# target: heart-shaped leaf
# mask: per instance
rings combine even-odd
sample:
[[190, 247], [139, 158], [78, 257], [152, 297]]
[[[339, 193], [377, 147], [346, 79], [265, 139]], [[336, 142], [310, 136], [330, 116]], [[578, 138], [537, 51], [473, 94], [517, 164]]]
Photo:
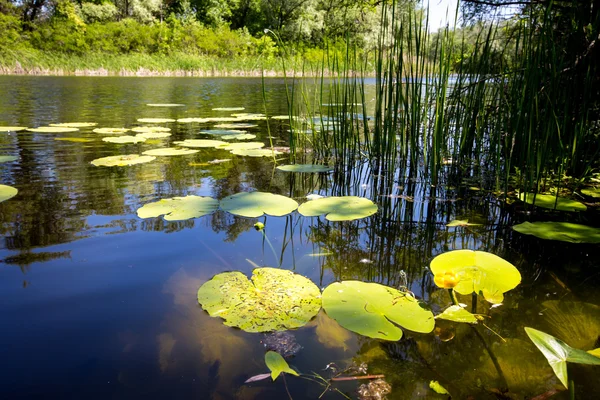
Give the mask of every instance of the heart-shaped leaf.
[[283, 357], [279, 353], [272, 351], [268, 351], [265, 355], [265, 362], [271, 373], [272, 380], [274, 380], [282, 373], [288, 373], [295, 376], [298, 376], [298, 373], [289, 367], [289, 366]]

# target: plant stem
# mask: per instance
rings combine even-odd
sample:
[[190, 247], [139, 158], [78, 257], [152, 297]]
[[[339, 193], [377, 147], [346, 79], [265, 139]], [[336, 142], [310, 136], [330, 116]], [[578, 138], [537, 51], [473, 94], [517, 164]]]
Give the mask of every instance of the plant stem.
[[573, 380], [569, 380], [569, 399], [571, 400], [575, 400], [575, 391], [574, 382]]
[[454, 306], [455, 305], [459, 305], [455, 294], [452, 288], [449, 288], [448, 290], [451, 300]]
[[338, 377], [334, 377], [329, 380], [333, 381], [350, 381], [357, 380], [376, 379], [380, 379], [385, 377], [385, 375], [381, 374], [377, 374], [379, 375], [368, 375], [358, 376]]

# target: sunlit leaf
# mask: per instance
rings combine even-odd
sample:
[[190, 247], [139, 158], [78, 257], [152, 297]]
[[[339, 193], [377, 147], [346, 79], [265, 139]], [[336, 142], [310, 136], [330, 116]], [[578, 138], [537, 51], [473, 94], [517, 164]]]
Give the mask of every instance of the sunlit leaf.
[[179, 148], [160, 148], [156, 149], [153, 149], [145, 151], [141, 154], [155, 156], [169, 156], [188, 155], [197, 153], [200, 150], [195, 150]]
[[80, 130], [77, 128], [69, 127], [65, 127], [48, 126], [48, 127], [29, 128], [27, 131], [39, 133], [63, 133], [74, 132]]
[[174, 103], [149, 103], [151, 104], [147, 104], [147, 106], [154, 107], [180, 107], [185, 106], [184, 104]]
[[492, 303], [502, 303], [504, 293], [514, 288], [521, 282], [521, 276], [518, 270], [509, 262], [493, 254], [481, 251], [463, 250], [455, 250], [438, 255], [431, 261], [430, 268], [434, 275], [438, 276], [450, 273], [454, 274], [458, 279], [458, 284], [454, 287], [455, 291], [461, 294], [470, 294], [474, 292], [483, 295], [485, 299]]
[[264, 147], [264, 143], [260, 142], [242, 142], [240, 143], [226, 143], [218, 147], [220, 148], [220, 149], [232, 151], [233, 150], [242, 150], [259, 149], [263, 147]]
[[140, 127], [135, 127], [130, 130], [137, 133], [161, 132], [170, 132], [171, 130], [170, 128], [164, 127], [156, 127], [142, 126]]
[[396, 289], [375, 283], [369, 283], [357, 281], [344, 281], [331, 284], [323, 291], [322, 300], [324, 310], [343, 327], [352, 331], [368, 337], [394, 341], [399, 340], [402, 336], [402, 331], [398, 325], [415, 332], [428, 333], [432, 331], [435, 323], [433, 315], [429, 310], [425, 309], [419, 301], [409, 294]]
[[345, 196], [339, 197], [333, 196], [312, 200], [302, 204], [297, 211], [304, 216], [311, 217], [325, 214], [326, 219], [332, 221], [346, 221], [364, 218], [377, 213], [377, 205], [368, 199], [354, 196]]
[[248, 140], [255, 139], [257, 135], [252, 134], [248, 134], [246, 133], [244, 134], [238, 134], [224, 135], [220, 136], [220, 139], [225, 140]]
[[244, 107], [221, 107], [217, 108], [212, 108], [213, 111], [241, 111], [245, 109]]
[[234, 149], [230, 152], [235, 155], [253, 157], [273, 157], [273, 155], [278, 155], [283, 153], [278, 151], [269, 149]]
[[113, 143], [125, 144], [126, 143], [136, 143], [145, 142], [146, 138], [136, 136], [132, 136], [126, 135], [127, 136], [109, 137], [102, 138], [102, 141]]
[[18, 191], [19, 190], [15, 188], [10, 186], [4, 185], [0, 185], [0, 202], [2, 202], [11, 198], [17, 195]]
[[0, 126], [0, 132], [16, 132], [24, 130], [28, 129], [26, 128], [28, 127], [12, 126]]
[[437, 381], [433, 381], [433, 380], [429, 382], [429, 387], [437, 393], [440, 394], [445, 395], [450, 393]]
[[120, 134], [125, 133], [129, 131], [129, 129], [125, 128], [96, 128], [92, 131], [95, 133], [106, 134]]
[[542, 239], [563, 241], [573, 243], [600, 243], [600, 228], [597, 228], [584, 225], [566, 222], [523, 222], [512, 227], [512, 229], [520, 233], [535, 236]]
[[136, 120], [139, 122], [144, 123], [161, 123], [176, 122], [176, 120], [175, 119], [165, 118], [141, 118]]
[[292, 165], [286, 165], [278, 166], [277, 169], [288, 172], [309, 173], [320, 173], [333, 171], [334, 168], [326, 165], [310, 164], [294, 164]]
[[157, 158], [150, 156], [141, 156], [137, 154], [131, 154], [129, 155], [124, 155], [112, 156], [95, 159], [90, 163], [96, 166], [106, 166], [110, 167], [115, 166], [127, 166], [131, 165], [144, 163], [152, 161]]
[[319, 288], [307, 278], [289, 271], [275, 268], [256, 268], [250, 281], [242, 272], [227, 272], [218, 274], [202, 285], [198, 291], [198, 302], [211, 316], [224, 318], [224, 325], [236, 327], [248, 332], [265, 332], [298, 328], [304, 325], [316, 315], [321, 307], [321, 296]]
[[208, 130], [202, 130], [199, 132], [203, 134], [218, 135], [227, 135], [240, 134], [244, 134], [247, 132], [243, 130], [223, 129], [210, 129]]
[[225, 145], [228, 143], [221, 141], [217, 140], [197, 139], [187, 139], [183, 141], [175, 141], [174, 144], [185, 147], [200, 148], [219, 148], [219, 146]]
[[256, 127], [259, 125], [248, 123], [243, 123], [239, 122], [241, 123], [228, 123], [218, 124], [214, 126], [215, 128], [226, 129], [244, 129]]
[[582, 350], [572, 348], [561, 340], [553, 336], [529, 327], [525, 327], [525, 332], [546, 358], [556, 375], [566, 388], [568, 387], [567, 362], [592, 365], [600, 365], [600, 358], [593, 355]]
[[435, 316], [436, 319], [443, 319], [452, 321], [456, 322], [476, 324], [478, 322], [476, 317], [471, 313], [466, 310], [462, 307], [458, 305], [453, 305], [449, 307], [440, 314]]
[[210, 119], [206, 118], [195, 117], [191, 117], [189, 118], [185, 118], [177, 119], [177, 122], [180, 123], [206, 123], [210, 121]]
[[[519, 197], [521, 200], [539, 207], [549, 209], [563, 211], [586, 211], [587, 207], [583, 204], [574, 200], [553, 195], [538, 194], [534, 195], [534, 193], [521, 193]], [[535, 204], [534, 201], [534, 197], [535, 195]]]
[[141, 218], [146, 218], [157, 217], [164, 214], [164, 220], [171, 221], [184, 220], [199, 217], [210, 214], [217, 210], [219, 204], [218, 200], [208, 197], [190, 195], [183, 197], [176, 197], [167, 199], [163, 199], [156, 202], [146, 204], [137, 210], [137, 215]]
[[479, 224], [469, 223], [468, 220], [452, 220], [450, 223], [446, 224], [446, 227], [458, 227], [473, 226], [477, 226], [482, 224]]
[[600, 198], [600, 187], [594, 187], [592, 188], [582, 189], [581, 192], [582, 194], [595, 198]]
[[54, 138], [55, 141], [65, 141], [79, 143], [85, 143], [92, 142], [95, 140], [93, 139], [86, 138], [70, 137], [61, 137], [59, 138]]
[[70, 123], [57, 123], [49, 124], [50, 126], [57, 127], [78, 128], [83, 128], [95, 126], [97, 125], [97, 123], [83, 122], [72, 122]]
[[600, 348], [599, 348], [592, 350], [588, 351], [588, 353], [600, 358]]
[[271, 373], [272, 380], [274, 380], [282, 373], [288, 373], [292, 375], [298, 376], [298, 373], [290, 368], [288, 364], [280, 354], [273, 351], [268, 351], [265, 355], [265, 362]]
[[163, 138], [171, 136], [171, 132], [143, 132], [145, 133], [140, 133], [135, 136], [140, 137], [146, 139], [156, 139]]
[[15, 161], [19, 159], [19, 157], [15, 156], [8, 156], [4, 155], [6, 156], [0, 156], [0, 163], [10, 162]]
[[220, 205], [221, 209], [230, 213], [246, 217], [259, 217], [265, 214], [275, 216], [282, 216], [290, 213], [298, 208], [298, 203], [291, 198], [280, 195], [269, 193], [254, 191], [256, 192], [244, 192], [235, 194], [227, 197], [221, 200]]

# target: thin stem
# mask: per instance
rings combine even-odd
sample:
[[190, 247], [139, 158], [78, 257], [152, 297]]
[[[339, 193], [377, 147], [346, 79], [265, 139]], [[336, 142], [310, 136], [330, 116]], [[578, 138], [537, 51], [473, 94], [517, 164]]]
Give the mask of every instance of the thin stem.
[[293, 399], [289, 391], [289, 390], [285, 376], [285, 373], [281, 374], [282, 378], [283, 376], [284, 385], [286, 392], [287, 393], [290, 400], [294, 400]]
[[459, 305], [455, 294], [452, 288], [449, 288], [448, 290], [451, 300], [454, 306], [455, 305]]
[[569, 380], [569, 399], [571, 400], [575, 400], [575, 391], [574, 382], [573, 380]]
[[477, 312], [477, 306], [478, 296], [474, 291], [472, 294], [472, 309], [471, 313], [474, 314], [478, 313]]

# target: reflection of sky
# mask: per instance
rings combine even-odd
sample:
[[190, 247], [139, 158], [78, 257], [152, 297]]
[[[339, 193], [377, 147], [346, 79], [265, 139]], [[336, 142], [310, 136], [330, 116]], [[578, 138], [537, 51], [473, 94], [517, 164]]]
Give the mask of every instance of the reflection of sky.
[[422, 4], [425, 10], [429, 4], [429, 29], [432, 31], [436, 31], [443, 26], [449, 21], [451, 26], [454, 25], [454, 17], [458, 1], [459, 0], [422, 0]]

